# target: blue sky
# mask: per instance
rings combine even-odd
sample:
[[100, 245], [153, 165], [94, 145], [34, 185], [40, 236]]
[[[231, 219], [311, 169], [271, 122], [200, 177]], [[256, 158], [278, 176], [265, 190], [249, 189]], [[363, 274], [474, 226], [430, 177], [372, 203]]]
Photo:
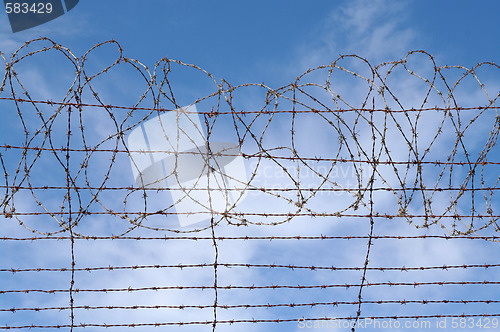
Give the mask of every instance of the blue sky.
[[[271, 68], [285, 69], [296, 68], [298, 73], [305, 68], [297, 67], [297, 58], [321, 51], [323, 56], [314, 64], [323, 64], [334, 59], [340, 54], [355, 53], [380, 60], [393, 60], [402, 56], [410, 49], [424, 49], [437, 56], [443, 62], [453, 60], [454, 64], [472, 65], [480, 61], [495, 61], [500, 53], [496, 41], [500, 23], [495, 17], [499, 4], [495, 1], [482, 1], [474, 5], [467, 1], [400, 1], [393, 3], [378, 1], [316, 1], [312, 4], [304, 1], [235, 1], [231, 2], [175, 1], [164, 1], [152, 0], [145, 3], [124, 0], [104, 2], [95, 0], [82, 1], [75, 10], [58, 19], [39, 27], [11, 35], [5, 15], [2, 20], [2, 50], [13, 39], [19, 42], [41, 36], [51, 37], [72, 49], [83, 51], [98, 42], [114, 38], [121, 43], [129, 56], [151, 64], [165, 56], [191, 63], [195, 63], [222, 78], [237, 82], [278, 80], [276, 74]], [[377, 52], [369, 52], [369, 46], [362, 40], [377, 32], [382, 33], [382, 27], [388, 31], [377, 47]]]
[[[6, 58], [26, 41], [42, 36], [50, 38], [68, 48], [78, 57], [98, 42], [114, 39], [122, 46], [125, 56], [139, 60], [151, 69], [158, 60], [165, 57], [195, 64], [213, 74], [217, 82], [224, 79], [233, 84], [264, 83], [272, 88], [282, 87], [310, 68], [331, 63], [342, 54], [357, 54], [374, 64], [403, 58], [409, 51], [422, 49], [435, 56], [438, 64], [472, 66], [481, 61], [500, 62], [498, 1], [481, 1], [473, 4], [469, 1], [217, 1], [113, 1], [81, 0], [78, 6], [62, 17], [36, 28], [12, 34], [5, 14], [0, 15], [0, 50]], [[308, 242], [220, 242], [220, 261], [235, 263], [358, 266], [363, 264], [366, 251], [366, 239], [352, 241]], [[479, 240], [375, 241], [369, 262], [375, 266], [431, 266], [498, 263], [498, 244]], [[176, 242], [77, 242], [77, 266], [196, 263], [213, 261], [213, 250], [209, 242], [180, 241]], [[187, 284], [196, 285], [213, 283], [213, 272], [209, 267], [193, 271], [186, 269], [98, 272], [77, 272], [77, 287], [84, 288], [145, 287], [155, 285]], [[221, 270], [219, 284], [247, 285], [254, 284], [336, 284], [360, 282], [360, 272], [300, 271], [231, 268]], [[368, 234], [369, 226], [355, 218], [297, 219], [278, 227], [219, 227], [218, 235], [275, 235]], [[68, 243], [55, 241], [13, 243], [0, 241], [0, 250], [6, 253], [0, 260], [0, 267], [69, 267]], [[56, 57], [35, 59], [19, 70], [33, 98], [60, 100], [74, 75], [71, 67]], [[470, 287], [460, 286], [430, 287], [365, 288], [364, 299], [496, 299], [497, 286]], [[220, 291], [220, 301], [227, 304], [325, 301], [354, 301], [357, 297], [357, 289], [332, 289], [328, 291]], [[151, 304], [211, 304], [214, 295], [206, 291], [167, 292], [117, 294], [95, 297], [90, 294], [76, 294], [76, 305]], [[88, 311], [76, 310], [76, 322], [144, 322], [211, 319], [211, 309], [176, 311], [117, 310], [113, 316], [106, 311]], [[499, 280], [500, 274], [494, 269], [411, 272], [368, 272], [369, 282], [453, 280]], [[356, 314], [353, 306], [335, 307], [219, 310], [221, 319], [347, 316]], [[144, 86], [132, 72], [120, 69], [95, 83], [106, 102], [127, 106], [136, 100]], [[498, 304], [428, 306], [416, 305], [363, 305], [363, 314], [383, 315], [388, 313], [419, 314], [477, 312], [499, 313]], [[297, 126], [297, 149], [305, 155], [316, 153], [328, 156], [333, 134], [316, 118], [304, 118]], [[11, 274], [0, 271], [1, 289], [45, 288], [68, 288], [70, 274], [48, 272]], [[0, 325], [68, 323], [68, 311], [0, 313]], [[52, 295], [0, 295], [0, 307], [68, 306], [67, 293]], [[182, 102], [186, 105], [213, 87], [211, 82], [188, 71], [176, 77]], [[2, 116], [0, 144], [17, 144], [24, 136], [12, 105], [0, 102]], [[422, 86], [397, 72], [392, 85], [406, 107], [419, 107], [424, 95]], [[128, 225], [99, 217], [89, 217], [79, 226], [84, 234], [108, 234], [125, 230]], [[286, 201], [251, 195], [239, 206], [242, 211], [288, 211], [290, 207]], [[33, 170], [32, 184], [61, 183], [62, 175], [50, 160], [41, 160]], [[290, 118], [285, 116], [282, 120], [275, 120], [264, 141], [269, 146], [288, 145]], [[401, 220], [376, 223], [375, 234], [418, 235], [426, 233]], [[487, 101], [472, 79], [457, 87], [460, 105], [484, 105]], [[86, 119], [92, 131], [87, 140], [96, 143], [111, 132], [109, 119], [99, 114], [90, 114]], [[264, 163], [255, 184], [267, 186], [291, 185], [273, 165]], [[352, 197], [322, 196], [311, 200], [311, 208], [329, 212], [352, 203]], [[292, 324], [220, 325], [219, 331], [303, 330]], [[334, 88], [355, 106], [360, 106], [364, 87], [341, 79]], [[491, 129], [492, 115], [483, 117], [471, 130], [470, 148], [476, 155], [482, 146], [482, 133]], [[119, 157], [119, 168], [113, 170], [112, 184], [128, 186], [134, 182], [127, 157]], [[260, 109], [264, 92], [245, 90], [236, 103], [244, 109]], [[430, 156], [438, 160], [449, 152], [455, 133], [450, 129], [435, 146]], [[0, 236], [31, 236], [13, 220], [1, 218]], [[89, 58], [90, 67], [102, 68], [117, 56], [112, 46]], [[481, 71], [481, 77], [492, 97], [497, 95], [500, 85], [498, 71]], [[406, 160], [408, 153], [401, 144], [402, 139], [394, 125], [389, 125], [393, 155]], [[425, 145], [440, 118], [424, 114], [419, 143]], [[389, 194], [380, 193], [375, 196], [376, 210], [394, 212], [395, 198]], [[25, 218], [24, 222], [47, 231], [59, 228], [53, 220]], [[93, 158], [91, 181], [99, 181], [107, 156]], [[30, 197], [20, 194], [16, 204], [18, 212], [38, 208]], [[49, 192], [41, 196], [48, 208], [60, 207], [62, 194]], [[335, 181], [346, 186], [355, 181], [350, 168], [341, 168]], [[103, 203], [113, 209], [123, 209], [122, 196], [103, 195]], [[411, 64], [419, 71], [428, 70], [429, 61], [416, 55]], [[15, 167], [20, 155], [10, 151], [4, 155], [8, 167]], [[435, 195], [435, 211], [442, 209], [446, 197]], [[168, 198], [157, 195], [151, 198], [152, 206], [164, 204]], [[395, 184], [396, 178], [386, 168], [382, 173], [388, 183]], [[491, 177], [486, 177], [487, 183], [494, 183], [498, 169], [489, 168]], [[438, 174], [436, 170], [427, 172], [425, 181], [433, 182]], [[430, 106], [441, 105], [438, 94], [431, 94]], [[235, 139], [222, 125], [217, 135]], [[424, 211], [417, 200], [409, 208], [416, 213]], [[63, 145], [64, 131], [57, 131], [56, 144]], [[138, 230], [133, 235], [155, 235], [154, 231]], [[313, 73], [305, 79], [318, 80], [324, 73]], [[26, 110], [33, 129], [40, 125]], [[438, 226], [429, 230], [428, 234], [444, 234]], [[363, 72], [363, 65], [354, 62], [349, 64]], [[265, 123], [263, 119], [253, 127], [258, 131]], [[319, 179], [305, 177], [313, 187]], [[130, 210], [142, 202], [130, 201]], [[166, 221], [151, 220], [153, 227]], [[371, 143], [367, 135], [360, 145]], [[185, 326], [182, 331], [200, 331]], [[498, 207], [498, 198], [493, 198], [493, 206]], [[228, 120], [221, 119], [219, 123], [227, 126]], [[256, 147], [250, 144], [244, 147], [251, 150]], [[463, 174], [457, 171], [457, 183]], [[467, 212], [467, 203], [459, 208]]]

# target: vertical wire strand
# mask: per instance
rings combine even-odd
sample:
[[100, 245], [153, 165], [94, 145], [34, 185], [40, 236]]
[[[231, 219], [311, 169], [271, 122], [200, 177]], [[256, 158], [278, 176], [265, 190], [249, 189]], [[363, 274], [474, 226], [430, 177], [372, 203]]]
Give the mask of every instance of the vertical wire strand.
[[68, 210], [68, 228], [70, 233], [71, 253], [71, 279], [69, 291], [70, 303], [70, 312], [71, 324], [70, 331], [73, 331], [74, 323], [74, 301], [73, 294], [75, 271], [75, 263], [74, 240], [74, 236], [72, 226], [72, 216], [71, 195], [70, 162], [70, 147], [71, 125], [71, 105], [68, 108], [68, 128], [67, 135], [66, 158], [66, 182], [67, 188]]
[[373, 185], [376, 165], [375, 160], [375, 146], [376, 138], [374, 130], [373, 114], [374, 106], [374, 99], [373, 101], [373, 107], [370, 113], [370, 122], [372, 137], [372, 146], [371, 157], [373, 164], [373, 168], [370, 179], [369, 188], [369, 201], [370, 211], [369, 216], [370, 224], [370, 228], [365, 261], [364, 263], [362, 277], [358, 295], [358, 308], [356, 313], [356, 317], [351, 331], [354, 332], [357, 324], [361, 315], [362, 297], [362, 293], [366, 280], [367, 269], [369, 262], [369, 258], [372, 244], [373, 244], [374, 223], [373, 214], [374, 213], [373, 206]]
[[212, 331], [215, 332], [217, 324], [217, 318], [218, 296], [218, 254], [219, 256], [217, 241], [215, 235], [215, 230], [214, 219], [212, 215], [211, 220], [211, 229], [212, 241], [214, 248], [215, 253], [214, 264], [214, 295], [213, 316], [214, 318], [212, 327]]

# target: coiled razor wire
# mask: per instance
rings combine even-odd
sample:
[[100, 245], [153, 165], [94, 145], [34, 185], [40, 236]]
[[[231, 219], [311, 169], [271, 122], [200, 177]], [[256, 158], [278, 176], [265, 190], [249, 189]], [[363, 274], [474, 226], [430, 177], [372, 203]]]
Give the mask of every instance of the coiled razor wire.
[[[431, 55], [423, 51], [410, 51], [404, 59], [375, 65], [358, 55], [342, 55], [331, 63], [308, 70], [291, 83], [278, 88], [253, 83], [234, 85], [225, 80], [218, 81], [213, 75], [198, 66], [167, 58], [160, 59], [151, 69], [139, 61], [124, 56], [121, 46], [113, 40], [96, 45], [80, 57], [50, 39], [41, 38], [27, 42], [8, 58], [4, 53], [5, 71], [0, 88], [1, 112], [17, 112], [15, 125], [23, 130], [21, 134], [2, 133], [0, 161], [4, 175], [1, 205], [2, 217], [15, 220], [35, 235], [31, 236], [2, 236], [1, 241], [65, 240], [71, 243], [71, 268], [0, 268], [0, 273], [71, 272], [71, 287], [58, 289], [1, 289], [0, 295], [14, 293], [69, 293], [69, 306], [0, 308], [0, 312], [45, 311], [70, 311], [71, 323], [56, 325], [20, 324], [16, 326], [0, 325], [1, 329], [109, 327], [208, 325], [214, 330], [220, 324], [290, 322], [344, 319], [356, 323], [363, 318], [388, 318], [392, 319], [497, 317], [500, 311], [480, 314], [386, 315], [374, 316], [362, 313], [362, 304], [435, 304], [470, 303], [497, 304], [499, 299], [425, 300], [363, 300], [363, 288], [376, 286], [499, 285], [497, 280], [368, 283], [366, 271], [410, 271], [497, 268], [500, 264], [473, 264], [434, 266], [369, 267], [370, 248], [374, 240], [474, 239], [498, 242], [499, 220], [497, 194], [500, 178], [497, 140], [500, 128], [497, 100], [500, 94], [492, 94], [479, 78], [478, 71], [500, 69], [496, 63], [482, 62], [471, 68], [460, 66], [439, 66]], [[211, 93], [191, 99], [189, 105], [197, 105], [205, 126], [207, 145], [206, 160], [211, 160], [210, 141], [222, 134], [232, 137], [250, 167], [248, 180], [235, 190], [258, 194], [261, 202], [271, 199], [285, 204], [287, 210], [238, 210], [238, 200], [224, 211], [192, 210], [186, 214], [206, 214], [211, 224], [185, 228], [162, 226], [149, 221], [154, 217], [170, 218], [183, 213], [175, 210], [177, 201], [157, 209], [151, 202], [155, 193], [178, 190], [188, 193], [198, 188], [135, 186], [126, 178], [116, 182], [119, 160], [127, 159], [135, 152], [128, 148], [126, 137], [148, 119], [185, 107], [176, 94], [175, 72], [180, 68], [200, 74], [211, 83]], [[344, 267], [291, 264], [256, 264], [219, 262], [219, 242], [225, 240], [264, 240], [367, 240], [366, 258], [361, 266]], [[74, 241], [154, 240], [211, 240], [216, 256], [213, 263], [168, 265], [98, 266], [76, 267]], [[75, 271], [167, 269], [209, 268], [214, 270], [214, 285], [163, 286], [91, 289], [79, 289], [75, 283]], [[361, 271], [361, 283], [322, 284], [224, 285], [217, 280], [222, 268]], [[276, 226], [295, 222], [301, 218], [332, 219], [354, 218], [371, 223], [369, 235], [279, 236], [216, 236], [217, 227], [254, 226]], [[76, 305], [73, 296], [82, 292], [130, 292], [166, 289], [213, 289], [216, 301], [210, 305]], [[354, 301], [268, 303], [227, 305], [218, 302], [218, 289], [326, 289], [335, 287], [360, 289]], [[114, 324], [88, 324], [75, 321], [75, 309], [176, 309], [213, 307], [213, 319], [205, 321], [149, 322]], [[56, 100], [33, 98], [17, 68], [36, 65], [31, 60], [39, 54], [60, 54], [73, 71], [63, 73], [72, 81], [65, 94]], [[252, 308], [336, 306], [349, 305], [356, 309], [354, 315], [338, 317], [299, 317], [291, 319], [218, 319], [219, 310], [233, 308]], [[145, 88], [132, 104], [110, 104], [99, 80], [122, 66], [133, 70]], [[305, 117], [327, 128], [331, 146], [325, 146], [326, 155], [315, 155], [302, 147], [298, 136]], [[443, 229], [447, 235], [404, 235], [374, 234], [378, 220], [405, 221], [423, 230]], [[84, 221], [93, 216], [108, 216], [123, 228], [117, 234], [89, 234]], [[276, 187], [263, 185], [258, 181], [259, 171], [269, 163], [282, 174], [289, 186]], [[481, 105], [460, 105], [459, 88], [473, 81], [485, 102]], [[91, 56], [107, 46], [118, 52], [116, 58], [98, 72], [93, 72]], [[95, 124], [85, 115], [90, 111], [106, 119], [108, 134], [96, 140]], [[356, 182], [347, 185], [336, 180], [333, 174], [337, 166], [350, 166]], [[240, 99], [250, 89], [259, 90], [259, 107], [248, 109]], [[323, 193], [341, 193], [346, 195], [334, 204], [314, 204]], [[354, 79], [352, 97], [340, 92], [343, 78]], [[425, 74], [411, 67], [412, 58], [424, 59], [428, 70]], [[394, 78], [418, 80], [418, 84], [402, 87], [390, 85]], [[375, 197], [377, 193], [390, 193], [394, 204], [388, 208]], [[35, 204], [31, 210], [25, 210], [16, 202], [25, 200], [28, 193]], [[140, 229], [166, 233], [158, 236], [129, 235]], [[287, 129], [279, 140], [273, 140], [273, 129], [284, 124]], [[64, 174], [55, 183], [44, 181], [43, 173]], [[56, 226], [32, 222], [33, 218], [50, 217]], [[200, 154], [200, 151], [177, 152], [161, 150], [150, 153]], [[306, 171], [318, 181], [311, 184], [302, 176]], [[311, 144], [315, 144], [315, 128], [310, 128]], [[54, 162], [50, 169], [44, 169], [48, 157]], [[209, 230], [210, 236], [190, 235]], [[317, 167], [320, 163], [327, 166], [321, 173]], [[98, 175], [94, 170], [95, 164], [102, 168]], [[178, 169], [168, 176], [178, 177]], [[102, 172], [103, 155], [107, 163]]]

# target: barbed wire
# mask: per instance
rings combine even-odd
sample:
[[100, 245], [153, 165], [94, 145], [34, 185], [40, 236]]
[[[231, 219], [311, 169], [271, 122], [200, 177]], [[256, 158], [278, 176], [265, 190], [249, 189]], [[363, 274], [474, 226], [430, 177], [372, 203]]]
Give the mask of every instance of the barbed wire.
[[[127, 327], [131, 328], [140, 327], [181, 326], [188, 325], [211, 325], [216, 321], [211, 321], [172, 322], [139, 323], [121, 324], [104, 324], [82, 323], [78, 324], [76, 327], [86, 328], [87, 327], [101, 327], [105, 328], [120, 327]], [[495, 317], [499, 317], [500, 313], [496, 313], [494, 314], [464, 314], [454, 315], [450, 314], [436, 315], [419, 315], [397, 316], [367, 316], [359, 317], [359, 319], [369, 319], [374, 320], [381, 319], [411, 319], [440, 318], [469, 318], [478, 317], [482, 318]], [[229, 325], [240, 323], [276, 323], [314, 321], [332, 321], [339, 320], [339, 318], [325, 317], [316, 317], [310, 318], [296, 317], [298, 318], [284, 319], [245, 319], [223, 320], [218, 320], [216, 324], [231, 324]], [[70, 327], [72, 326], [63, 324], [59, 325], [33, 325], [15, 326], [8, 327], [0, 326], [1, 329], [20, 329], [43, 328], [53, 328], [57, 329]], [[343, 320], [351, 321], [358, 318], [357, 317], [342, 317]]]
[[[18, 221], [20, 227], [36, 235], [0, 236], [0, 242], [70, 241], [70, 267], [0, 267], [0, 273], [72, 273], [69, 288], [0, 289], [0, 294], [69, 294], [69, 306], [14, 306], [0, 309], [4, 313], [26, 312], [70, 311], [70, 323], [55, 325], [38, 324], [4, 325], [0, 329], [114, 327], [208, 325], [214, 332], [219, 324], [349, 320], [354, 331], [361, 319], [411, 319], [457, 317], [499, 317], [498, 313], [364, 315], [364, 304], [438, 304], [485, 304], [497, 312], [498, 299], [364, 299], [365, 287], [476, 286], [499, 285], [497, 280], [368, 281], [368, 271], [404, 272], [493, 269], [500, 266], [496, 263], [411, 266], [371, 266], [370, 255], [375, 240], [480, 240], [499, 243], [497, 203], [500, 178], [497, 141], [500, 129], [497, 101], [500, 94], [491, 95], [477, 73], [483, 68], [500, 68], [496, 63], [482, 62], [469, 69], [462, 66], [438, 66], [434, 58], [424, 51], [411, 51], [403, 59], [372, 66], [368, 60], [356, 55], [342, 55], [330, 64], [307, 70], [290, 84], [274, 89], [263, 83], [230, 84], [195, 65], [168, 58], [161, 59], [151, 68], [124, 55], [120, 44], [113, 40], [95, 45], [80, 57], [47, 37], [28, 41], [7, 59], [4, 53], [5, 71], [0, 88], [1, 109], [15, 122], [5, 129], [0, 148], [0, 162], [4, 175], [1, 203], [2, 217]], [[223, 263], [220, 258], [222, 241], [356, 240], [367, 240], [364, 258], [360, 266], [313, 264]], [[170, 241], [174, 240], [211, 241], [214, 255], [212, 263], [77, 266], [75, 242], [84, 240]], [[78, 287], [76, 273], [93, 271], [186, 269], [203, 268], [213, 269], [213, 285], [168, 285], [92, 288]], [[220, 282], [226, 268], [361, 272], [360, 282], [348, 283], [231, 285]], [[306, 218], [319, 218], [327, 224], [334, 218], [370, 225], [369, 234], [307, 236], [303, 235], [231, 236], [217, 234], [222, 227], [281, 226]], [[214, 291], [212, 304], [96, 305], [78, 304], [77, 294], [195, 289]], [[212, 309], [213, 319], [142, 323], [105, 324], [77, 322], [78, 310], [188, 309]], [[355, 300], [313, 301], [225, 304], [218, 291], [229, 290], [331, 289], [356, 288]], [[74, 72], [69, 75], [71, 83], [57, 100], [42, 98], [19, 73], [40, 54], [61, 55]], [[226, 319], [217, 314], [222, 309], [327, 307], [352, 306], [354, 314], [322, 318]], [[99, 80], [124, 66], [140, 76], [135, 79], [146, 87], [129, 103], [108, 102], [111, 97]], [[189, 99], [175, 81], [180, 68], [202, 75], [209, 83], [209, 92]], [[383, 234], [376, 227], [380, 220], [404, 221], [423, 231], [444, 230], [446, 235]], [[424, 85], [416, 88], [423, 98], [408, 107], [392, 82], [393, 77], [402, 73]], [[471, 78], [486, 99], [475, 105], [461, 106], [457, 90]], [[90, 56], [105, 47], [114, 47], [118, 55], [98, 72], [92, 72]], [[154, 217], [190, 218], [200, 215], [210, 222], [182, 227], [155, 225]], [[102, 215], [118, 225], [109, 235], [95, 235], [84, 221]], [[150, 180], [141, 159], [143, 155], [162, 166], [163, 175]], [[199, 158], [203, 165], [187, 182], [182, 158]], [[424, 57], [432, 69], [425, 75], [409, 68], [412, 57]], [[258, 106], [250, 108], [239, 100], [251, 88], [260, 90]], [[224, 163], [243, 158], [246, 176], [231, 175]], [[364, 93], [342, 93], [342, 76], [357, 80], [352, 89], [366, 88]], [[124, 177], [127, 161], [138, 175], [135, 182]], [[159, 127], [155, 142], [148, 142], [147, 125]], [[144, 144], [140, 149], [131, 137], [139, 131]], [[349, 180], [336, 175], [341, 167], [349, 169]], [[230, 148], [217, 148], [220, 139], [234, 142]], [[157, 206], [166, 192], [177, 198]], [[146, 234], [130, 235], [140, 230], [168, 234], [155, 236]], [[447, 78], [449, 70], [460, 70], [458, 78]], [[180, 140], [195, 147], [180, 151]], [[166, 158], [174, 156], [173, 168], [168, 170]], [[193, 208], [183, 211], [180, 207], [188, 200]], [[324, 195], [344, 195], [334, 202]], [[175, 131], [166, 119], [173, 114]], [[257, 205], [244, 205], [251, 198]], [[100, 123], [106, 123], [105, 128], [96, 129]], [[202, 136], [203, 146], [195, 144]]]
[[[266, 268], [282, 268], [293, 269], [324, 270], [342, 271], [349, 270], [359, 271], [365, 269], [360, 267], [347, 267], [325, 266], [309, 266], [274, 264], [261, 264], [239, 263], [219, 263], [216, 264], [223, 267], [238, 267], [253, 268], [257, 267]], [[216, 263], [206, 263], [204, 264], [185, 264], [163, 265], [145, 265], [123, 266], [88, 267], [82, 268], [75, 268], [74, 271], [86, 271], [88, 272], [102, 270], [107, 270], [111, 271], [116, 270], [125, 270], [173, 268], [177, 268], [181, 269], [186, 268], [194, 268], [213, 267]], [[463, 264], [461, 265], [425, 266], [415, 267], [366, 267], [367, 270], [389, 271], [393, 270], [398, 271], [425, 270], [441, 270], [456, 269], [479, 268], [489, 268], [500, 267], [500, 264]], [[0, 269], [0, 272], [9, 272], [13, 273], [24, 272], [60, 272], [71, 271], [67, 268], [40, 268], [18, 269], [9, 268], [11, 269]]]

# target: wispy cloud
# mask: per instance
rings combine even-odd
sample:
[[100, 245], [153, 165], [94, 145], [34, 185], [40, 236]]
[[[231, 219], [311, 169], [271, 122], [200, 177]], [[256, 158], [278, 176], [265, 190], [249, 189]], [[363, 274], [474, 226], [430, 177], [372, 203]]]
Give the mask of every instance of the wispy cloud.
[[356, 0], [347, 2], [336, 8], [309, 33], [309, 40], [305, 41], [298, 47], [297, 59], [301, 65], [301, 69], [305, 70], [318, 65], [322, 65], [332, 61], [340, 54], [357, 54], [374, 62], [388, 61], [402, 56], [415, 47], [419, 37], [419, 32], [408, 23], [408, 12], [411, 7], [409, 2], [396, 2], [383, 0], [367, 1]]

